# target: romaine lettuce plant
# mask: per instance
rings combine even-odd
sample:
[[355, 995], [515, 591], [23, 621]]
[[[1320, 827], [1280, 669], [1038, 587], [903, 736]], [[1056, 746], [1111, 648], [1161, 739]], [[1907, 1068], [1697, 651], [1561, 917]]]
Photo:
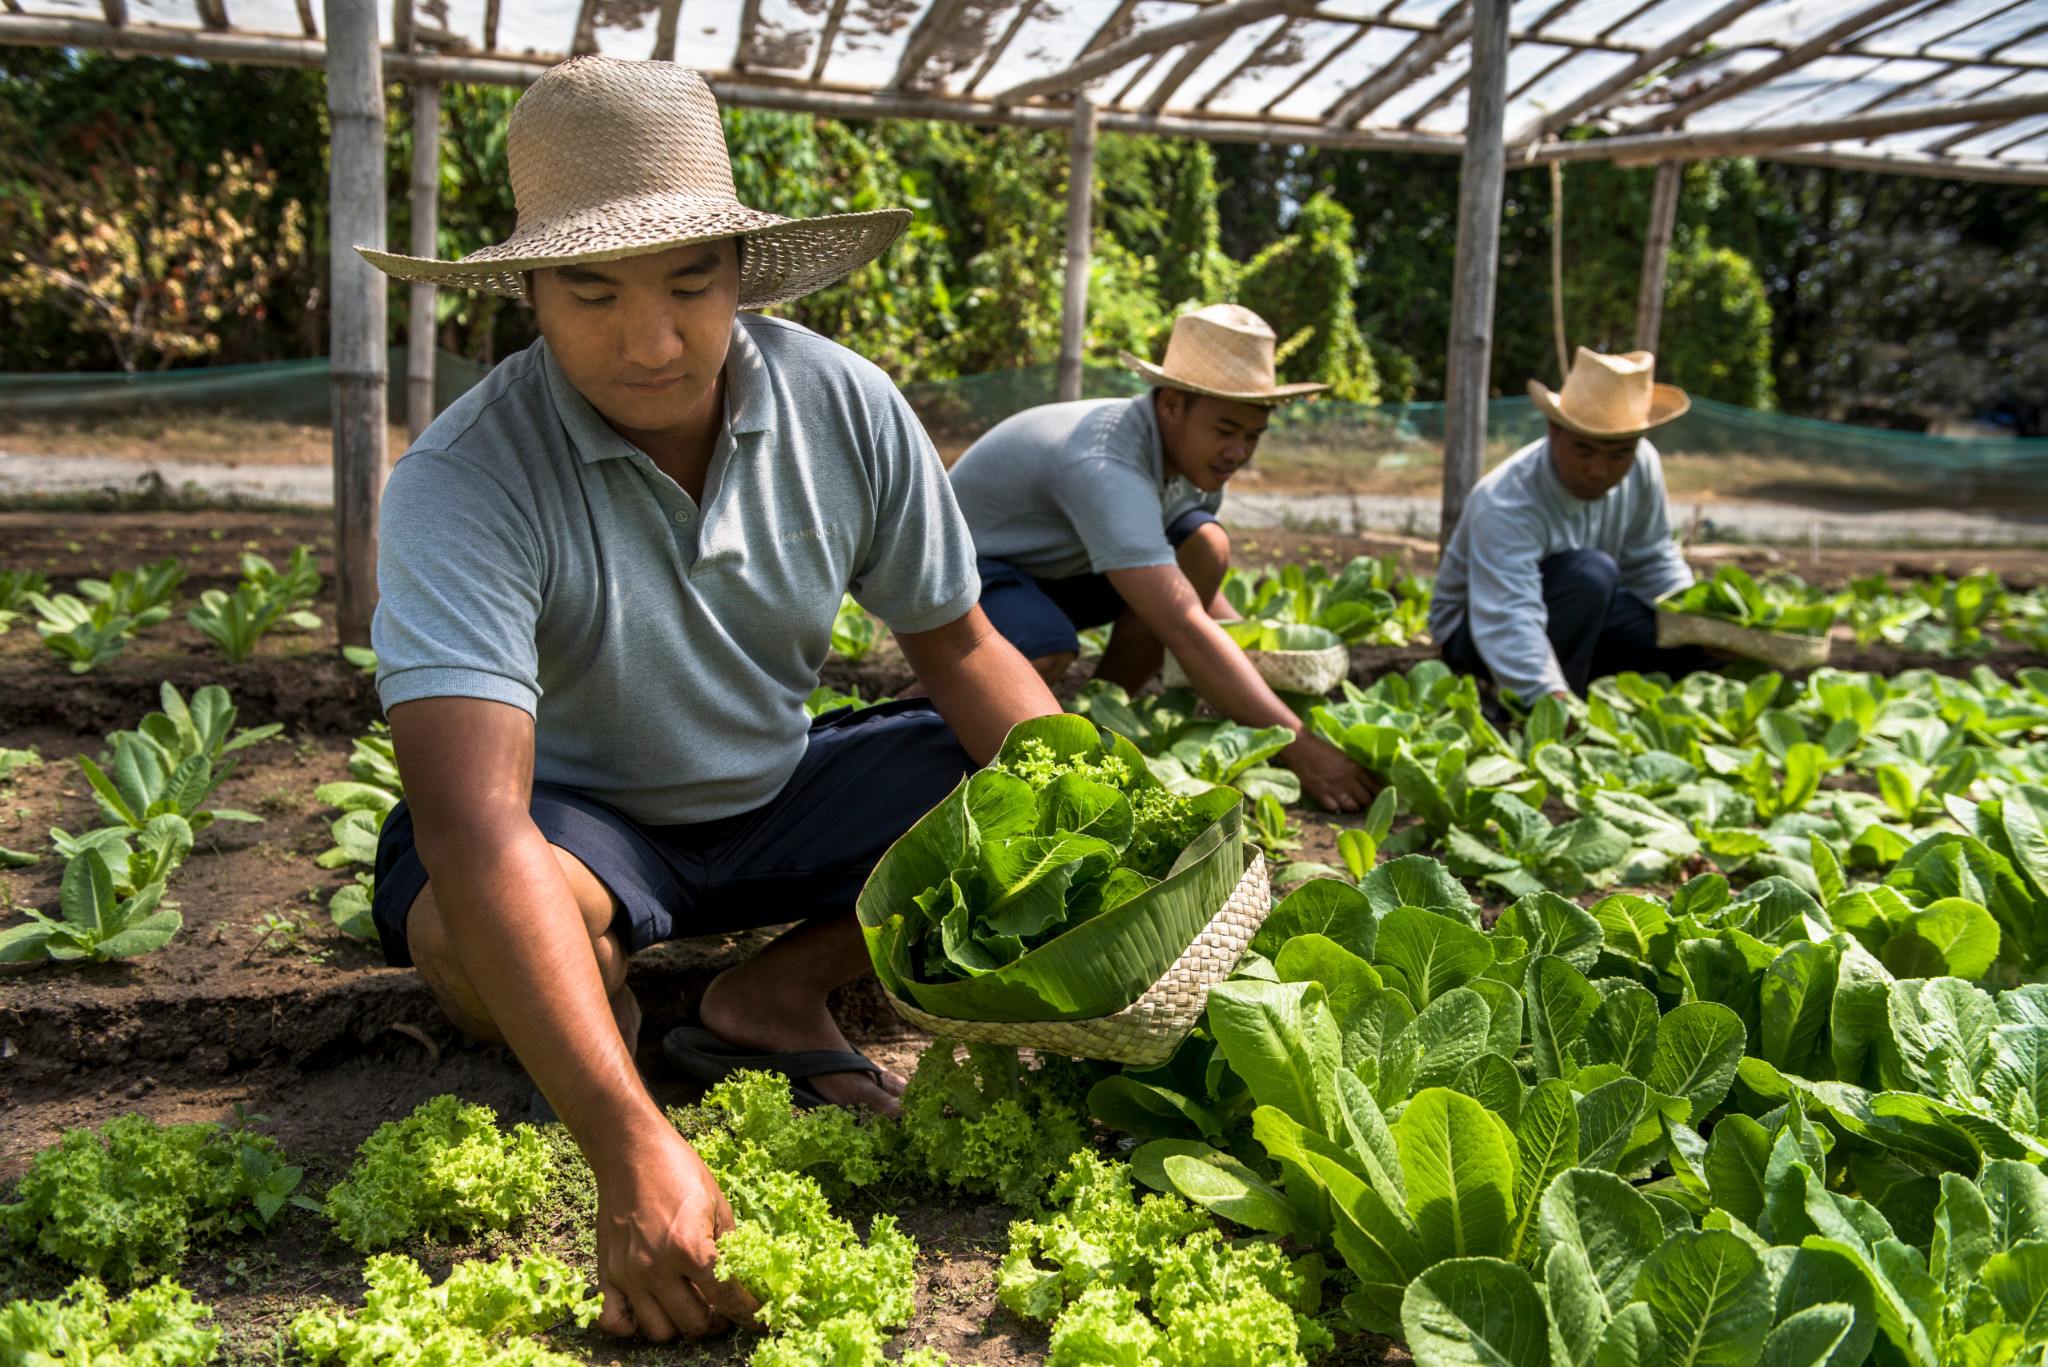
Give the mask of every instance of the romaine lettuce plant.
[[1662, 609], [1719, 619], [1747, 628], [1816, 636], [1825, 635], [1835, 620], [1836, 606], [1832, 600], [1802, 601], [1803, 594], [1781, 585], [1760, 585], [1745, 571], [1733, 564], [1722, 564], [1709, 579], [1699, 581], [1659, 602]]
[[[60, 918], [53, 918], [33, 909], [22, 908], [28, 922], [0, 933], [0, 963], [40, 959], [108, 961], [151, 952], [170, 942], [183, 923], [179, 911], [158, 908], [166, 885], [161, 875], [122, 893], [103, 851], [89, 848], [67, 861], [60, 889]], [[167, 844], [129, 856], [124, 868], [129, 878], [167, 871], [159, 868], [179, 846]], [[190, 848], [190, 832], [185, 831], [179, 856]], [[157, 818], [158, 831], [178, 818]]]
[[1191, 725], [1184, 737], [1145, 762], [1156, 779], [1170, 792], [1191, 798], [1217, 787], [1229, 786], [1254, 799], [1269, 795], [1288, 805], [1300, 801], [1300, 782], [1293, 772], [1265, 763], [1296, 739], [1293, 730], [1282, 725], [1256, 729], [1227, 722]]
[[850, 664], [857, 664], [879, 645], [887, 629], [882, 622], [860, 606], [849, 593], [843, 596], [831, 630], [831, 650]]

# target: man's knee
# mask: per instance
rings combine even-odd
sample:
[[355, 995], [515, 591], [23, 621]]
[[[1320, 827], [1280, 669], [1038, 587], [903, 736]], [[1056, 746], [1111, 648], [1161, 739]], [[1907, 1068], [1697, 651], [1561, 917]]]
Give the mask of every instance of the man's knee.
[[1042, 679], [1049, 687], [1057, 684], [1065, 675], [1068, 669], [1078, 657], [1078, 652], [1067, 651], [1034, 658], [1029, 663]]
[[1198, 527], [1180, 543], [1176, 550], [1177, 563], [1205, 603], [1219, 589], [1230, 564], [1230, 545], [1228, 535], [1220, 524], [1210, 522]]
[[1619, 582], [1620, 574], [1616, 560], [1606, 552], [1595, 548], [1577, 548], [1556, 553], [1540, 562], [1539, 569], [1547, 593], [1576, 591], [1610, 594]]

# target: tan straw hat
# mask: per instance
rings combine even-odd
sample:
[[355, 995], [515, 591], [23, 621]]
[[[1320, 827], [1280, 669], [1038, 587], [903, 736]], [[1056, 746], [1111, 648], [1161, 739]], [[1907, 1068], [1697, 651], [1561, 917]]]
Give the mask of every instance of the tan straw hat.
[[1163, 365], [1155, 365], [1126, 352], [1119, 353], [1123, 364], [1156, 386], [1272, 407], [1330, 387], [1320, 383], [1276, 384], [1275, 333], [1255, 312], [1234, 304], [1215, 304], [1192, 311], [1175, 319]]
[[1654, 355], [1644, 350], [1608, 356], [1580, 346], [1561, 394], [1531, 379], [1527, 390], [1539, 411], [1574, 433], [1596, 438], [1624, 436], [1649, 430], [1679, 417], [1690, 408], [1689, 396], [1676, 386], [1654, 382]]
[[518, 223], [509, 239], [449, 263], [357, 248], [372, 264], [396, 278], [525, 297], [523, 273], [540, 268], [620, 259], [698, 242], [745, 236], [739, 307], [757, 308], [791, 300], [828, 285], [882, 255], [912, 220], [908, 209], [894, 209], [794, 220], [748, 208], [738, 201], [716, 101], [699, 74], [666, 61], [630, 61], [587, 55], [550, 68], [516, 104], [508, 122], [507, 148]]

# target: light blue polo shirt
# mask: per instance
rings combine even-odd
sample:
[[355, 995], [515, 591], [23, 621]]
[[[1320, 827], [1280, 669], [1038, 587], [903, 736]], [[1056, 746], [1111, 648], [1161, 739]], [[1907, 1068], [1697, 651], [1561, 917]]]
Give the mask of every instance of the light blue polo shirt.
[[757, 808], [779, 792], [805, 753], [809, 720], [804, 705], [828, 652], [833, 619], [845, 591], [901, 634], [932, 630], [962, 617], [979, 597], [972, 542], [934, 448], [894, 384], [870, 362], [792, 322], [740, 314], [726, 367], [726, 422], [708, 470], [702, 507], [611, 427], [570, 384], [542, 341], [510, 358], [443, 414], [395, 467], [384, 494], [374, 638], [384, 708], [436, 695], [493, 699], [535, 716], [535, 779], [577, 788], [648, 824], [697, 823]]

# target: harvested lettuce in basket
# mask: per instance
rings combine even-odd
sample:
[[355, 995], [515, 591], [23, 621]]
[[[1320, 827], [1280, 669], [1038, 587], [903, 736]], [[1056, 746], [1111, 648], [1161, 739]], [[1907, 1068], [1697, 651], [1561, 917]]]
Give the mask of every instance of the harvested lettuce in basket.
[[1034, 718], [1015, 727], [993, 764], [972, 776], [898, 841], [876, 868], [860, 898], [860, 914], [878, 972], [891, 992], [940, 1017], [993, 1020], [1082, 1019], [1120, 1011], [1165, 971], [1222, 906], [1242, 874], [1241, 793], [1223, 786], [1184, 798], [1164, 788], [1128, 740], [1075, 715]]
[[1834, 623], [1836, 612], [1833, 600], [1803, 601], [1794, 590], [1782, 585], [1759, 585], [1753, 577], [1736, 565], [1723, 564], [1712, 577], [1661, 599], [1658, 604], [1661, 609], [1726, 621], [1742, 627], [1811, 636], [1825, 636]]

